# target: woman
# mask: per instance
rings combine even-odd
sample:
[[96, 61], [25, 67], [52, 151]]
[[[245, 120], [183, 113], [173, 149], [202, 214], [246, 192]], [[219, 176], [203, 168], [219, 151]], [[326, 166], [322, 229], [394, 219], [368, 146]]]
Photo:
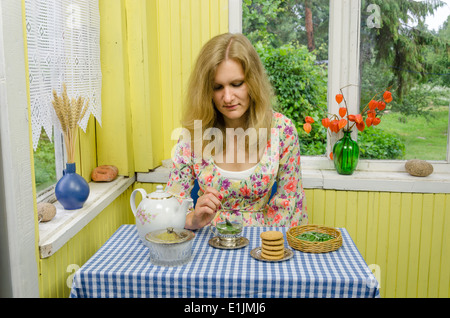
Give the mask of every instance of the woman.
[[[215, 37], [205, 44], [200, 52], [190, 78], [184, 107], [185, 111], [182, 122], [186, 133], [177, 143], [173, 157], [174, 164], [165, 190], [179, 197], [189, 197], [196, 178], [200, 186], [199, 197], [195, 206], [186, 217], [186, 229], [199, 229], [210, 223], [218, 211], [238, 209], [243, 212], [244, 226], [294, 226], [307, 223], [306, 201], [301, 181], [300, 152], [296, 128], [290, 120], [283, 115], [272, 110], [273, 95], [271, 86], [257, 52], [246, 37], [240, 34], [223, 34]], [[273, 183], [277, 181], [277, 190], [274, 196], [269, 200]]]

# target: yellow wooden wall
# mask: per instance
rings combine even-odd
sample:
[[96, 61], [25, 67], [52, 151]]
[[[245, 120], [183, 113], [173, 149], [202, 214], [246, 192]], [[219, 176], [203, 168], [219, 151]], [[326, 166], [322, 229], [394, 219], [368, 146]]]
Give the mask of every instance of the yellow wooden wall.
[[134, 176], [134, 165], [131, 120], [132, 116], [131, 111], [129, 60], [127, 33], [126, 0], [99, 0], [100, 22], [100, 53], [102, 76], [102, 125], [96, 124], [96, 136], [98, 165], [114, 165], [118, 167], [120, 175]]
[[323, 224], [336, 227], [345, 227], [348, 231], [368, 265], [373, 264], [379, 266], [380, 274], [381, 293], [382, 297], [450, 297], [450, 194], [431, 194], [343, 191], [308, 189], [306, 193], [311, 224]]
[[97, 167], [97, 158], [96, 135], [96, 122], [95, 117], [91, 116], [88, 122], [85, 133], [81, 128], [78, 128], [78, 133], [77, 144], [75, 150], [75, 157], [77, 173], [84, 177], [87, 182], [91, 181], [91, 173], [93, 168]]
[[144, 1], [126, 0], [127, 18], [128, 50], [130, 65], [130, 82], [135, 172], [146, 172], [160, 165], [162, 160], [170, 158], [172, 148], [175, 143], [171, 138], [173, 129], [180, 127], [181, 109], [184, 91], [190, 72], [191, 66], [203, 44], [213, 36], [228, 31], [228, 0], [152, 0]]
[[39, 289], [41, 298], [67, 298], [70, 294], [70, 286], [74, 272], [84, 264], [106, 241], [122, 224], [135, 224], [134, 216], [129, 208], [129, 200], [132, 190], [132, 186], [117, 198], [95, 218], [79, 232], [65, 245], [50, 257], [39, 260], [40, 275], [39, 276]]

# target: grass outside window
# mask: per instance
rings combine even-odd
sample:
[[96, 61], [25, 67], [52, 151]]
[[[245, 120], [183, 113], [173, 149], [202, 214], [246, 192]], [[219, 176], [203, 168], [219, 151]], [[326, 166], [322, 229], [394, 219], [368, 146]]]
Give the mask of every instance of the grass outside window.
[[446, 160], [448, 133], [449, 107], [441, 106], [430, 110], [430, 114], [426, 116], [403, 115], [397, 112], [391, 112], [384, 115], [382, 120], [384, 125], [377, 127], [377, 128], [395, 135], [399, 137], [405, 145], [405, 154], [403, 159], [407, 160], [411, 159], [432, 160]]

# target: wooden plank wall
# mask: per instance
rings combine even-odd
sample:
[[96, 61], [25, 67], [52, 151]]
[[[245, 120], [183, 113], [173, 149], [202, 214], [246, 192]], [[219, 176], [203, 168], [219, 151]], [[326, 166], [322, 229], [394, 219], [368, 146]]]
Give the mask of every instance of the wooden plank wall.
[[40, 298], [67, 298], [70, 294], [70, 288], [73, 276], [76, 270], [80, 268], [106, 241], [122, 224], [134, 224], [135, 220], [130, 208], [129, 200], [132, 190], [131, 186], [79, 232], [65, 245], [54, 254], [48, 258], [40, 259], [39, 264], [40, 271], [39, 278]]
[[134, 169], [131, 115], [129, 59], [127, 33], [126, 0], [99, 0], [100, 22], [100, 54], [102, 74], [102, 126], [97, 122], [96, 131], [97, 153], [98, 165], [115, 165], [119, 170], [119, 174], [129, 176], [134, 175]]
[[172, 149], [176, 141], [172, 139], [172, 132], [180, 126], [182, 102], [191, 67], [202, 45], [213, 36], [228, 31], [228, 0], [150, 0], [143, 2], [128, 0], [127, 4], [129, 50], [130, 70], [130, 85], [132, 92], [132, 119], [135, 172], [145, 172], [160, 165], [162, 160], [170, 158]]
[[400, 193], [343, 191], [308, 189], [306, 191], [308, 209], [310, 217], [310, 224], [321, 224], [337, 227], [345, 227], [349, 232], [367, 263], [374, 270], [380, 270], [381, 297], [441, 297], [448, 298], [450, 294], [450, 194], [440, 194]]

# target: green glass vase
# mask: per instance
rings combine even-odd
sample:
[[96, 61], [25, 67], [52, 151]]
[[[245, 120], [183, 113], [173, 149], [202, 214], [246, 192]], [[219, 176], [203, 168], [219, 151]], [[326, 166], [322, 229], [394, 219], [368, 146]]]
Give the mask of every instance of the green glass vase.
[[334, 165], [338, 173], [344, 175], [352, 175], [357, 166], [359, 158], [359, 147], [356, 141], [351, 138], [351, 131], [344, 131], [344, 136], [334, 144], [333, 150], [333, 157]]

